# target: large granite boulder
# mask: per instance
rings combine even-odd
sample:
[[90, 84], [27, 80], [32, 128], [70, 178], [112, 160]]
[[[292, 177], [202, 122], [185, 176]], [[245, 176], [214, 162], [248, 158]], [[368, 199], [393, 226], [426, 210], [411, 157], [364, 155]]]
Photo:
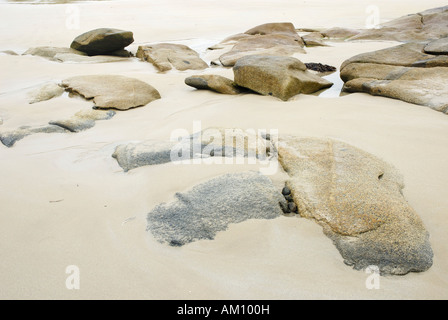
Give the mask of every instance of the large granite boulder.
[[218, 93], [234, 95], [241, 93], [243, 90], [239, 87], [231, 80], [225, 77], [217, 75], [195, 75], [186, 78], [184, 83], [199, 90], [208, 90], [213, 91]]
[[426, 106], [441, 112], [448, 113], [448, 102], [445, 97], [448, 93], [448, 55], [426, 53], [425, 48], [429, 45], [425, 43], [409, 43], [373, 52], [358, 55], [345, 61], [341, 67], [341, 77], [344, 82], [343, 92], [361, 92], [398, 99], [411, 103]]
[[282, 212], [280, 204], [286, 201], [280, 192], [267, 177], [255, 172], [244, 172], [233, 174], [226, 174], [195, 186], [190, 190], [183, 193], [176, 193], [176, 199], [170, 203], [164, 203], [157, 206], [147, 215], [147, 229], [159, 242], [173, 246], [182, 246], [198, 240], [212, 240], [218, 232], [225, 231], [229, 225], [252, 219], [273, 219], [281, 216]]
[[253, 55], [244, 57], [238, 60], [233, 69], [234, 73], [234, 80], [237, 85], [244, 87], [264, 95], [270, 95], [276, 97], [285, 101], [300, 93], [310, 94], [318, 91], [322, 89], [331, 87], [332, 83], [308, 71], [306, 65], [297, 59], [290, 57]]
[[75, 38], [71, 44], [71, 48], [85, 53], [89, 55], [106, 55], [118, 50], [122, 50], [134, 41], [132, 32], [123, 30], [107, 28], [100, 28], [82, 34]]
[[208, 64], [200, 58], [198, 53], [187, 46], [179, 44], [161, 43], [159, 44], [149, 45], [143, 46], [139, 46], [136, 56], [142, 60], [152, 63], [160, 72], [168, 71], [174, 68], [181, 71], [190, 70], [202, 70], [208, 68]]
[[316, 220], [323, 228], [324, 233], [331, 238], [347, 264], [359, 270], [372, 265], [377, 266], [382, 274], [390, 274], [401, 275], [410, 272], [421, 272], [431, 267], [433, 254], [429, 241], [429, 235], [418, 215], [406, 201], [402, 193], [404, 186], [402, 178], [395, 168], [372, 155], [345, 143], [329, 139], [321, 139], [290, 137], [285, 137], [280, 140], [278, 147], [279, 161], [290, 177], [287, 183], [294, 201], [301, 216]]
[[90, 75], [86, 76], [77, 76], [63, 80], [61, 85], [70, 93], [80, 95], [86, 99], [92, 99], [96, 108], [103, 109], [109, 109], [126, 110], [137, 107], [144, 106], [153, 101], [161, 98], [159, 92], [150, 85], [137, 79], [118, 75]]

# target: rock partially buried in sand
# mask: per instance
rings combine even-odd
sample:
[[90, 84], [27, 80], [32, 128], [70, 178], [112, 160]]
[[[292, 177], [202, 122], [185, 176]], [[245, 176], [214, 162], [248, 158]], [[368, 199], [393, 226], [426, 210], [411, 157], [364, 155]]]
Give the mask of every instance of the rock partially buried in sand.
[[199, 240], [212, 240], [218, 232], [227, 230], [229, 224], [238, 223], [251, 219], [273, 219], [283, 215], [279, 204], [285, 202], [284, 198], [273, 184], [270, 179], [256, 172], [243, 172], [245, 173], [229, 174], [223, 175], [196, 186], [184, 193], [176, 193], [174, 202], [157, 205], [147, 216], [148, 230], [159, 242], [173, 246], [181, 246]]
[[71, 48], [85, 53], [89, 55], [106, 55], [118, 50], [122, 50], [129, 45], [134, 42], [133, 33], [129, 31], [107, 28], [100, 28], [82, 34], [75, 38], [71, 44]]
[[171, 161], [171, 150], [176, 144], [173, 142], [149, 141], [138, 143], [132, 143], [120, 145], [116, 147], [112, 157], [116, 159], [121, 168], [126, 172], [139, 167], [150, 165], [157, 165], [167, 163]]
[[272, 143], [269, 139], [253, 132], [248, 132], [241, 129], [231, 128], [219, 128], [211, 127], [183, 138], [179, 142], [146, 141], [138, 143], [130, 143], [117, 146], [112, 156], [124, 170], [125, 172], [142, 166], [163, 164], [173, 161], [184, 161], [198, 158], [219, 157], [252, 157], [261, 160], [266, 160], [274, 156]]
[[170, 71], [174, 66], [174, 68], [181, 71], [190, 70], [200, 70], [208, 68], [208, 64], [200, 58], [198, 53], [187, 46], [178, 44], [162, 43], [158, 44], [143, 46], [139, 46], [136, 56], [142, 60], [152, 63], [160, 72]]
[[77, 63], [100, 63], [115, 62], [126, 61], [127, 59], [123, 57], [123, 53], [117, 54], [117, 52], [110, 53], [109, 55], [105, 55], [89, 56], [85, 53], [71, 48], [59, 47], [50, 47], [36, 47], [28, 49], [23, 55], [30, 55], [42, 57], [48, 59], [52, 61], [60, 62]]
[[144, 106], [153, 101], [161, 98], [159, 92], [154, 88], [148, 84], [137, 79], [116, 75], [89, 75], [87, 76], [77, 76], [62, 81], [62, 85], [67, 91], [80, 95], [86, 99], [93, 99], [96, 108], [103, 109], [108, 109], [127, 110], [132, 108]]
[[231, 80], [222, 76], [216, 75], [195, 75], [189, 77], [185, 79], [185, 84], [200, 90], [208, 90], [220, 93], [225, 94], [235, 95], [241, 93], [243, 90], [239, 87]]
[[31, 104], [36, 103], [43, 101], [49, 100], [55, 97], [61, 96], [64, 92], [65, 91], [62, 87], [55, 83], [49, 83], [44, 85], [39, 88], [28, 93], [30, 97], [30, 99], [29, 103]]
[[433, 55], [424, 52], [425, 43], [409, 43], [403, 45], [359, 55], [345, 61], [341, 67], [341, 77], [344, 82], [343, 92], [363, 92], [375, 95], [398, 99], [411, 103], [426, 106], [441, 112], [448, 113], [448, 102], [445, 98], [448, 94], [448, 55]]
[[112, 110], [87, 110], [83, 111], [77, 112], [74, 116], [69, 119], [64, 120], [50, 121], [49, 124], [52, 125], [56, 125], [72, 132], [77, 132], [85, 130], [91, 128], [95, 126], [95, 122], [99, 120], [108, 120], [112, 118], [116, 113]]
[[290, 177], [287, 183], [301, 216], [314, 219], [322, 226], [325, 234], [332, 239], [347, 264], [359, 270], [372, 265], [378, 266], [382, 274], [402, 275], [411, 272], [421, 272], [431, 267], [433, 254], [429, 241], [429, 235], [419, 217], [406, 201], [402, 193], [403, 185], [402, 178], [396, 169], [379, 159], [363, 151], [344, 143], [328, 139], [317, 139], [289, 137], [280, 140], [278, 149], [280, 163]]
[[300, 93], [310, 94], [318, 91], [322, 89], [332, 87], [332, 83], [322, 78], [307, 71], [307, 67], [299, 60], [291, 57], [269, 56], [263, 56], [255, 55], [245, 57], [240, 59], [233, 68], [234, 74], [234, 80], [237, 85], [244, 87], [264, 95], [270, 95], [285, 101]]
[[40, 133], [63, 133], [67, 132], [65, 129], [58, 126], [52, 125], [48, 125], [44, 126], [36, 127], [31, 127], [25, 126], [15, 130], [11, 131], [4, 132], [0, 132], [0, 140], [5, 146], [9, 148], [13, 146], [16, 142], [30, 135]]

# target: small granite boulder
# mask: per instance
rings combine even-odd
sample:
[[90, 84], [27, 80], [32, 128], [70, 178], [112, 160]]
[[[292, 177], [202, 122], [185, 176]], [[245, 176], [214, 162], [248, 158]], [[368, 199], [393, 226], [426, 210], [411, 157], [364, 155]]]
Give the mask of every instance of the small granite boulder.
[[103, 109], [109, 109], [126, 110], [137, 107], [144, 106], [153, 101], [161, 98], [159, 92], [154, 88], [148, 84], [138, 79], [117, 75], [89, 75], [87, 76], [76, 76], [62, 81], [62, 86], [71, 93], [78, 94], [87, 99], [92, 99], [96, 108]]
[[222, 76], [216, 75], [195, 75], [189, 77], [185, 79], [185, 84], [200, 90], [208, 90], [224, 94], [236, 95], [242, 92], [242, 89], [239, 87], [231, 80]]
[[107, 28], [100, 28], [82, 34], [75, 38], [71, 44], [71, 48], [85, 53], [89, 55], [106, 55], [118, 50], [122, 50], [129, 45], [134, 42], [133, 33], [129, 31]]

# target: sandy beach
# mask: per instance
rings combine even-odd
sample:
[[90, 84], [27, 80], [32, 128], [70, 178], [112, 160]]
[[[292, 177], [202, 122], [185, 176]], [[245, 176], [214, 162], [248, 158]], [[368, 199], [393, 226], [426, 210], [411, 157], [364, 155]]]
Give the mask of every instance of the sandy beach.
[[[64, 95], [31, 105], [28, 93], [44, 84], [80, 75], [115, 74], [139, 79], [155, 87], [163, 97], [145, 106], [117, 113], [111, 120], [97, 122], [93, 128], [76, 133], [33, 134], [21, 140], [10, 149], [0, 143], [0, 299], [391, 299], [448, 299], [447, 195], [448, 185], [448, 115], [429, 108], [393, 99], [360, 93], [338, 95], [343, 84], [337, 72], [327, 77], [335, 86], [319, 95], [298, 95], [285, 102], [273, 97], [252, 94], [224, 95], [192, 88], [184, 84], [185, 77], [198, 74], [215, 74], [233, 78], [232, 68], [212, 67], [202, 70], [158, 72], [151, 64], [137, 59], [105, 63], [60, 63], [22, 53], [33, 46], [69, 47], [72, 40], [81, 33], [103, 27], [132, 30], [135, 40], [128, 49], [135, 53], [140, 45], [164, 42], [184, 44], [197, 51], [206, 63], [216, 60], [220, 52], [206, 49], [230, 36], [267, 22], [292, 22], [296, 28], [325, 29], [335, 27], [364, 28], [368, 18], [367, 7], [373, 3], [379, 8], [381, 23], [409, 14], [445, 5], [447, 1], [354, 1], [350, 0], [292, 1], [221, 1], [209, 0], [179, 1], [116, 0], [79, 2], [67, 4], [29, 4], [0, 1], [0, 51], [11, 50], [19, 55], [0, 54], [0, 131], [13, 130], [21, 126], [38, 126], [92, 108], [92, 102]], [[147, 214], [158, 204], [171, 201], [176, 193], [225, 173], [258, 170], [263, 164], [166, 164], [140, 167], [125, 173], [111, 155], [119, 144], [152, 140], [169, 140], [173, 130], [184, 129], [192, 134], [195, 121], [206, 127], [231, 127], [260, 130], [278, 130], [279, 134], [340, 140], [374, 155], [395, 166], [405, 179], [404, 197], [419, 215], [429, 233], [434, 256], [432, 267], [428, 271], [400, 276], [381, 276], [379, 289], [366, 289], [367, 273], [347, 266], [332, 241], [323, 234], [321, 226], [309, 219], [285, 216], [270, 220], [250, 220], [231, 225], [212, 240], [200, 240], [177, 248], [161, 244], [147, 231]], [[327, 47], [309, 47], [306, 54], [293, 55], [303, 62], [318, 62], [338, 67], [346, 60], [358, 54], [396, 46], [395, 41], [329, 41]], [[80, 272], [80, 288], [72, 291], [66, 287], [66, 267], [76, 265]], [[280, 169], [271, 178], [280, 191], [287, 174]], [[75, 24], [67, 23], [74, 13], [79, 14]]]

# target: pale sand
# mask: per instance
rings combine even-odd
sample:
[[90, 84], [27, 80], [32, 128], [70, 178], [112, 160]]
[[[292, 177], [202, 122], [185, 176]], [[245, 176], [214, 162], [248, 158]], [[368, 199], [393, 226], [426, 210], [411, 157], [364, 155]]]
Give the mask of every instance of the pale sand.
[[[36, 104], [28, 105], [27, 92], [48, 81], [58, 81], [74, 75], [110, 73], [134, 77], [150, 83], [160, 91], [162, 99], [141, 108], [119, 113], [111, 120], [98, 122], [94, 128], [77, 134], [39, 134], [25, 138], [9, 149], [0, 144], [0, 299], [77, 299], [81, 298], [192, 299], [448, 299], [447, 195], [448, 185], [448, 117], [427, 108], [385, 98], [356, 94], [335, 98], [300, 95], [287, 102], [256, 95], [228, 96], [194, 90], [183, 83], [186, 77], [200, 72], [194, 71], [157, 74], [151, 64], [135, 61], [104, 64], [62, 64], [31, 56], [12, 56], [0, 54], [0, 130], [12, 129], [22, 125], [40, 125], [52, 120], [67, 118], [82, 109], [90, 109], [91, 103], [65, 96]], [[168, 140], [173, 129], [183, 128], [191, 132], [195, 120], [202, 120], [202, 127], [221, 126], [260, 129], [278, 129], [279, 133], [340, 139], [374, 154], [395, 165], [403, 173], [406, 186], [403, 194], [423, 220], [429, 232], [434, 254], [434, 266], [426, 272], [398, 277], [381, 277], [380, 290], [368, 290], [365, 285], [368, 274], [354, 270], [344, 264], [337, 250], [315, 222], [293, 217], [282, 217], [267, 221], [249, 221], [231, 226], [212, 241], [206, 240], [175, 248], [158, 244], [146, 230], [146, 214], [157, 204], [173, 199], [174, 194], [223, 173], [257, 169], [254, 165], [165, 165], [142, 167], [124, 174], [111, 154], [117, 144], [148, 139]], [[131, 47], [134, 51], [139, 44], [166, 41], [192, 45], [209, 62], [217, 57], [217, 52], [205, 53], [205, 48], [229, 36], [266, 22], [291, 21], [298, 27], [323, 28], [336, 26], [363, 27], [366, 19], [365, 9], [371, 1], [164, 1], [154, 5], [144, 0], [80, 3], [80, 30], [69, 30], [65, 28], [66, 5], [22, 5], [0, 4], [0, 50], [15, 50], [20, 53], [33, 46], [68, 46], [73, 38], [82, 32], [98, 27], [114, 27], [133, 31], [136, 41]], [[346, 59], [356, 54], [395, 45], [387, 42], [360, 42], [356, 43], [334, 43], [332, 48], [307, 48], [308, 54], [296, 56], [304, 62], [318, 62], [339, 66]], [[374, 1], [381, 8], [381, 22], [430, 8], [445, 5], [445, 1], [382, 1]], [[67, 265], [77, 265], [81, 273], [81, 290], [68, 290], [65, 285]], [[231, 69], [210, 68], [202, 72], [233, 76]], [[280, 189], [285, 175], [280, 172], [273, 179]]]

